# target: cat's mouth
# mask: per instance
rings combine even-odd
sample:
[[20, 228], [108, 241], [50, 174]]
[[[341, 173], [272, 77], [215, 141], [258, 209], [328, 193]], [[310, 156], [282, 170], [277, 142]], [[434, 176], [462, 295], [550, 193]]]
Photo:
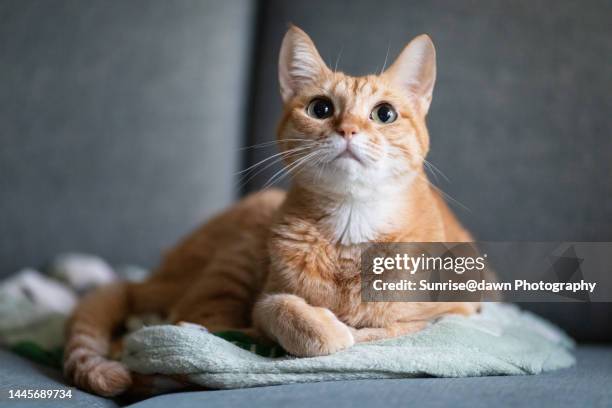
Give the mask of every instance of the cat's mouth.
[[362, 160], [347, 146], [347, 148], [336, 156], [332, 161], [345, 160], [354, 160], [361, 164], [362, 165], [364, 164]]

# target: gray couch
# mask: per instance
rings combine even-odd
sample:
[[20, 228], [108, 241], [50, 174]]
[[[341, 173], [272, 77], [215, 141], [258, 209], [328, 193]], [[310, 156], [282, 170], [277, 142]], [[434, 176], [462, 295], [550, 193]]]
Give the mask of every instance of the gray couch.
[[[612, 241], [611, 131], [612, 81], [607, 65], [612, 57], [611, 3], [607, 1], [491, 1], [475, 2], [337, 1], [311, 0], [307, 2], [227, 0], [223, 1], [53, 1], [16, 0], [0, 2], [0, 262], [1, 277], [27, 266], [39, 267], [57, 252], [76, 250], [100, 254], [115, 263], [132, 262], [154, 267], [162, 251], [202, 220], [242, 194], [260, 188], [275, 170], [264, 171], [242, 188], [234, 173], [271, 153], [274, 149], [240, 150], [241, 146], [272, 140], [280, 106], [276, 81], [276, 61], [280, 40], [289, 21], [309, 31], [327, 62], [356, 75], [380, 69], [388, 49], [391, 57], [412, 37], [425, 31], [431, 35], [438, 49], [439, 77], [429, 120], [432, 142], [431, 160], [453, 181], [439, 186], [471, 210], [454, 209], [481, 240]], [[577, 367], [532, 377], [434, 378], [293, 385], [241, 390], [169, 394], [137, 403], [142, 407], [171, 406], [411, 406], [612, 406], [611, 304], [531, 304], [526, 306], [554, 321], [579, 341]], [[0, 350], [0, 406], [6, 405], [7, 389], [56, 388], [63, 384], [59, 374]], [[80, 406], [114, 406], [125, 403], [77, 392], [69, 404]], [[14, 406], [40, 405], [21, 401]]]

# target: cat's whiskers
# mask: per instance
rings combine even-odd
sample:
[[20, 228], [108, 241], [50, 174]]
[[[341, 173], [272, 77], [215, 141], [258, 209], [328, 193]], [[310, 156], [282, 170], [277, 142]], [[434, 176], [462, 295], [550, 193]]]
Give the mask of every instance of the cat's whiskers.
[[318, 170], [313, 178], [314, 181], [316, 181], [322, 178], [323, 171], [326, 165], [321, 157], [319, 157], [314, 163], [314, 165], [318, 167]]
[[363, 149], [363, 153], [365, 154], [374, 162], [379, 159], [380, 155], [380, 150], [379, 146], [372, 142], [368, 140], [367, 140], [360, 143], [360, 147]]
[[360, 151], [359, 153], [366, 157], [366, 158], [372, 160], [370, 161], [375, 162], [378, 157], [377, 153], [372, 147], [368, 146], [360, 146]]
[[295, 170], [295, 173], [293, 173], [294, 178], [296, 176], [306, 168], [310, 165], [311, 166], [315, 166], [315, 160], [319, 157], [316, 155], [320, 155], [320, 151], [315, 151], [313, 155], [311, 157], [307, 158], [305, 158], [309, 161], [303, 160], [301, 168], [297, 168], [300, 166], [298, 165], [291, 169], [279, 178], [276, 182], [280, 181], [291, 173], [292, 170]]
[[277, 153], [267, 157], [264, 159], [254, 164], [247, 168], [235, 173], [234, 176], [242, 174], [246, 172], [247, 174], [251, 170], [257, 167], [270, 160], [279, 156], [282, 156], [313, 147], [314, 143], [313, 145], [301, 146], [288, 150]]
[[278, 178], [275, 182], [277, 182], [281, 180], [285, 177], [289, 175], [295, 170], [294, 176], [300, 173], [304, 169], [308, 167], [313, 165], [312, 160], [317, 158], [321, 154], [321, 150], [316, 150], [311, 153], [297, 160], [296, 161], [293, 166], [287, 166], [287, 171], [282, 176]]
[[423, 160], [424, 165], [429, 172], [435, 179], [436, 182], [439, 182], [438, 175], [434, 170], [429, 163], [429, 162], [424, 159]]
[[298, 155], [303, 152], [313, 148], [316, 146], [312, 146], [305, 146], [278, 153], [261, 161], [255, 165], [251, 166], [248, 170], [255, 170], [254, 167], [258, 166], [271, 159], [274, 157], [272, 161], [262, 168], [259, 169], [255, 172], [249, 175], [248, 173], [245, 174], [236, 182], [241, 184], [237, 188], [240, 190], [250, 182], [254, 178], [259, 174], [271, 167], [284, 160]]
[[438, 181], [437, 173], [445, 180], [449, 183], [451, 183], [450, 179], [436, 166], [432, 162], [428, 160], [423, 156], [416, 152], [398, 146], [394, 146], [394, 148], [403, 152], [410, 156], [414, 155], [421, 159], [424, 165], [436, 179]]
[[[244, 187], [252, 180], [260, 174], [279, 163], [282, 163], [286, 159], [291, 157], [292, 155], [285, 155], [287, 156], [280, 157], [272, 161], [265, 166], [259, 169], [255, 172], [249, 175], [249, 174], [244, 175], [239, 181], [240, 183], [244, 179], [243, 183], [237, 188], [241, 189]], [[296, 155], [299, 153], [294, 153], [292, 154]]]
[[[417, 174], [420, 178], [427, 182], [431, 187], [441, 194], [444, 199], [453, 203], [467, 211], [471, 213], [471, 209], [462, 203], [445, 192], [439, 187], [434, 184], [426, 177]], [[415, 152], [410, 151], [401, 147], [395, 146], [393, 147], [399, 150], [410, 155], [415, 155], [421, 159], [426, 167], [435, 175], [434, 169], [438, 171], [442, 177], [450, 183], [450, 181], [446, 175], [434, 165], [430, 161], [426, 160], [423, 156]], [[377, 146], [373, 142], [369, 141], [365, 141], [363, 146], [368, 146], [368, 148], [373, 148], [373, 146]]]
[[313, 140], [311, 139], [299, 139], [295, 138], [297, 139], [286, 139], [269, 141], [256, 144], [239, 148], [238, 150], [247, 150], [252, 149], [263, 148], [271, 146], [275, 146], [281, 144], [285, 142], [295, 141], [306, 142], [313, 142]]
[[417, 176], [426, 182], [430, 186], [438, 192], [446, 201], [450, 201], [457, 205], [463, 209], [471, 213], [471, 209], [464, 204], [459, 201], [451, 196], [440, 188], [432, 183], [431, 182], [428, 178], [421, 175], [417, 174]]
[[436, 166], [430, 161], [428, 161], [425, 157], [421, 155], [415, 154], [423, 160], [424, 165], [427, 167], [437, 180], [437, 176], [436, 173], [440, 175], [446, 182], [451, 183], [450, 179]]
[[314, 151], [306, 154], [287, 166], [285, 166], [275, 173], [264, 185], [262, 189], [268, 188], [288, 175], [294, 170], [300, 166], [306, 163], [309, 159], [321, 153], [318, 149]]
[[424, 163], [425, 163], [434, 171], [441, 175], [448, 183], [452, 183], [449, 177], [447, 177], [445, 173], [444, 173], [436, 166], [430, 161], [429, 161], [424, 158], [423, 157]]

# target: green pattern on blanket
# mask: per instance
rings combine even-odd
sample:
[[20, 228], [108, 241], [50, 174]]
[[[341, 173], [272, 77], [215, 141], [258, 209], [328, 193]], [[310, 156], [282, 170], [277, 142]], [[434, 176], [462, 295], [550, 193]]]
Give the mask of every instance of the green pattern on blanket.
[[269, 357], [273, 358], [282, 357], [287, 355], [286, 351], [277, 345], [268, 345], [262, 344], [244, 333], [236, 331], [223, 331], [225, 332], [211, 333], [243, 349], [264, 357]]
[[[33, 341], [24, 340], [9, 346], [11, 351], [23, 357], [38, 363], [44, 365], [59, 369], [62, 369], [63, 353], [63, 347], [55, 347], [47, 349]], [[211, 333], [233, 344], [242, 349], [250, 351], [258, 355], [272, 358], [285, 356], [286, 352], [281, 347], [274, 345], [266, 345], [259, 343], [249, 336], [241, 332], [235, 331], [223, 331], [225, 332]]]
[[59, 347], [49, 350], [44, 349], [38, 344], [28, 341], [22, 341], [10, 347], [10, 350], [23, 357], [31, 360], [40, 364], [59, 369], [62, 369], [63, 352], [63, 348]]

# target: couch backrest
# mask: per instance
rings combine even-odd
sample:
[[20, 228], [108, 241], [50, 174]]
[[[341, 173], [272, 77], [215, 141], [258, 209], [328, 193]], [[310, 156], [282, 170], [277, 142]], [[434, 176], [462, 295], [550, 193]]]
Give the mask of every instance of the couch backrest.
[[[430, 160], [450, 177], [451, 183], [441, 181], [438, 186], [470, 209], [452, 206], [479, 240], [612, 241], [612, 123], [610, 119], [612, 79], [607, 65], [612, 57], [611, 26], [612, 4], [603, 1], [577, 2], [569, 0], [551, 2], [536, 0], [467, 2], [448, 0], [417, 2], [390, 0], [376, 3], [370, 0], [346, 1], [311, 0], [307, 2], [263, 1], [253, 122], [253, 143], [272, 140], [281, 106], [276, 75], [277, 53], [288, 22], [293, 22], [310, 34], [329, 65], [352, 74], [376, 72], [381, 69], [387, 52], [392, 59], [410, 39], [421, 33], [430, 34], [438, 50], [438, 79], [428, 120], [431, 137]], [[610, 305], [541, 305], [532, 306], [560, 322], [577, 336], [590, 339], [612, 339], [612, 325], [608, 324]], [[271, 168], [253, 179], [250, 188], [255, 190], [279, 169]], [[272, 149], [251, 154], [252, 163], [271, 153]]]
[[212, 212], [226, 205], [234, 196], [233, 174], [238, 168], [248, 76], [254, 12], [252, 1], [244, 0], [168, 2], [164, 0], [117, 2], [40, 1], [23, 0], [3, 2], [0, 8], [0, 275], [6, 275], [25, 265], [37, 266], [60, 251], [77, 250], [100, 254], [115, 262], [134, 262], [153, 265], [162, 251]]

